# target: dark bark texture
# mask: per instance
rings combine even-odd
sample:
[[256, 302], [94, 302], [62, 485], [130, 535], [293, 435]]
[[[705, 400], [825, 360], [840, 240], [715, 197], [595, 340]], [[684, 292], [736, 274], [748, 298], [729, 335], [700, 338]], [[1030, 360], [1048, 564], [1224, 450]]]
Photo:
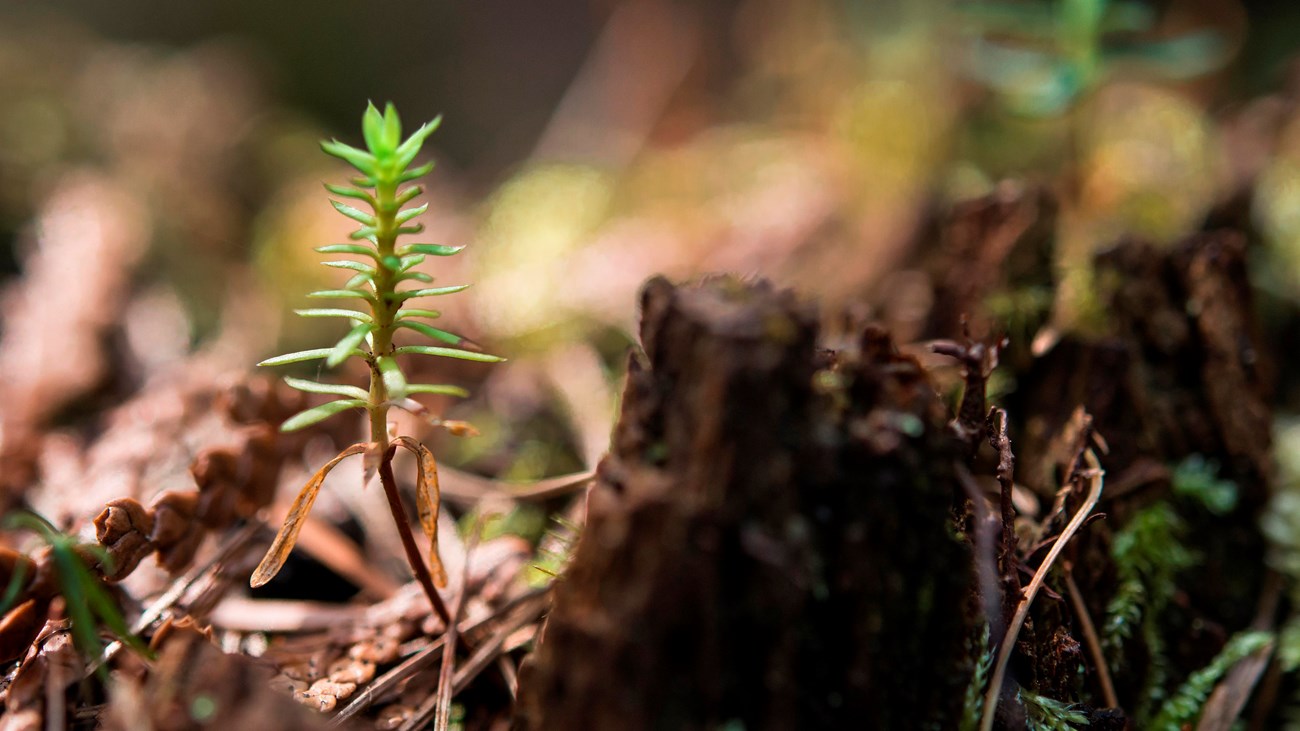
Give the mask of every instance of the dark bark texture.
[[869, 328], [857, 353], [831, 355], [817, 349], [816, 313], [766, 284], [718, 278], [679, 288], [656, 278], [643, 289], [641, 334], [645, 357], [633, 357], [619, 423], [589, 499], [588, 523], [563, 581], [538, 650], [522, 672], [517, 729], [717, 729], [738, 721], [746, 728], [955, 728], [969, 674], [971, 558], [967, 547], [954, 532], [954, 506], [961, 492], [953, 470], [961, 456], [939, 399], [918, 362], [898, 354], [885, 332]]

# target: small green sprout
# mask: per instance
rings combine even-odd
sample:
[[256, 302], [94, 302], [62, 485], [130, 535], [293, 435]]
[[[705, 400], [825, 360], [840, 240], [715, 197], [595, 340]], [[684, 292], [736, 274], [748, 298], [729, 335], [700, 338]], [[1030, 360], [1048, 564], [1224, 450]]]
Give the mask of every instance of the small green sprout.
[[[115, 601], [103, 584], [102, 580], [87, 564], [84, 555], [89, 554], [106, 567], [111, 559], [100, 545], [82, 543], [75, 538], [59, 531], [46, 519], [33, 513], [22, 512], [5, 519], [7, 527], [30, 530], [35, 533], [48, 545], [59, 593], [63, 598], [74, 644], [83, 656], [93, 659], [101, 655], [105, 647], [100, 637], [100, 627], [106, 628], [117, 640], [148, 658], [152, 654], [141, 640], [130, 631]], [[26, 577], [16, 573], [6, 590], [0, 608], [0, 616], [9, 611], [21, 596], [21, 587]], [[97, 671], [104, 677], [106, 667], [99, 665]]]
[[[439, 117], [403, 139], [400, 121], [392, 103], [381, 113], [371, 103], [363, 116], [364, 151], [337, 141], [322, 142], [322, 150], [351, 164], [361, 175], [351, 180], [351, 187], [326, 184], [325, 188], [336, 196], [365, 205], [363, 209], [334, 199], [330, 202], [338, 212], [359, 224], [348, 242], [317, 247], [322, 254], [360, 257], [325, 261], [324, 265], [356, 273], [342, 288], [317, 291], [308, 296], [323, 299], [361, 299], [367, 310], [328, 308], [297, 310], [297, 314], [308, 318], [339, 317], [353, 324], [335, 346], [286, 354], [263, 361], [262, 367], [322, 359], [330, 368], [353, 356], [366, 361], [370, 372], [369, 389], [286, 377], [288, 385], [303, 391], [341, 397], [293, 416], [280, 427], [285, 431], [301, 429], [348, 410], [363, 409], [369, 416], [370, 442], [350, 446], [319, 470], [300, 492], [276, 540], [249, 581], [254, 588], [268, 582], [282, 566], [328, 472], [347, 456], [364, 453], [367, 479], [378, 470], [414, 571], [442, 618], [448, 618], [433, 585], [445, 586], [446, 576], [438, 556], [436, 535], [439, 500], [436, 464], [430, 450], [411, 437], [389, 437], [388, 412], [393, 407], [412, 412], [456, 434], [474, 433], [469, 425], [434, 418], [412, 396], [422, 394], [468, 395], [464, 389], [452, 385], [408, 383], [397, 358], [402, 355], [431, 355], [483, 362], [503, 360], [479, 351], [465, 338], [421, 321], [438, 318], [437, 311], [403, 307], [411, 300], [453, 294], [469, 285], [431, 287], [432, 277], [414, 268], [430, 256], [441, 257], [456, 254], [462, 247], [428, 243], [400, 243], [398, 238], [423, 232], [423, 225], [413, 221], [427, 209], [427, 204], [402, 208], [423, 192], [419, 185], [406, 185], [431, 171], [433, 163], [411, 167], [425, 140], [439, 127]], [[430, 540], [430, 568], [419, 558], [391, 476], [391, 460], [397, 445], [414, 453], [418, 458], [417, 501], [419, 520]], [[429, 337], [436, 345], [394, 345], [393, 336], [401, 328]], [[398, 289], [404, 282], [417, 282], [414, 288]]]
[[1121, 69], [1135, 70], [1156, 79], [1183, 80], [1200, 76], [1224, 64], [1229, 44], [1217, 31], [1204, 30], [1166, 38], [1133, 42], [1133, 36], [1151, 31], [1157, 18], [1145, 3], [1118, 0], [1064, 0], [1056, 3], [994, 2], [969, 3], [959, 6], [967, 34], [974, 36], [974, 47], [965, 71], [999, 93], [1011, 110], [1037, 118], [1063, 114]]

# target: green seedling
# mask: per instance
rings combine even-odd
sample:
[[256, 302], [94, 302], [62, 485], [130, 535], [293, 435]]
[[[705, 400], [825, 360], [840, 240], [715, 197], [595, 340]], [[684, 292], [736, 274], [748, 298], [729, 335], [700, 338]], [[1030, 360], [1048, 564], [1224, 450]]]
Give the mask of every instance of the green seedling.
[[974, 36], [974, 50], [965, 71], [998, 92], [1013, 111], [1036, 117], [1050, 117], [1068, 112], [1079, 100], [1123, 69], [1160, 80], [1186, 80], [1216, 69], [1226, 61], [1227, 42], [1219, 32], [1207, 30], [1157, 40], [1133, 41], [1134, 36], [1150, 31], [1155, 24], [1154, 12], [1144, 3], [1119, 0], [1064, 0], [1054, 3], [1034, 3], [1002, 0], [962, 4], [960, 10], [967, 33]]
[[[59, 593], [63, 598], [74, 644], [84, 657], [97, 658], [103, 653], [104, 645], [100, 637], [101, 626], [128, 647], [147, 657], [151, 654], [143, 642], [130, 631], [116, 603], [98, 575], [87, 564], [87, 554], [106, 567], [111, 559], [101, 546], [82, 543], [75, 538], [58, 531], [49, 521], [38, 515], [24, 512], [5, 519], [7, 527], [29, 530], [37, 534], [50, 549], [49, 557]], [[0, 617], [18, 602], [26, 578], [16, 572], [0, 603]], [[101, 665], [96, 669], [103, 677], [106, 673], [105, 666]]]
[[[378, 472], [414, 573], [444, 621], [451, 621], [435, 587], [445, 587], [446, 575], [437, 551], [438, 484], [435, 459], [428, 448], [408, 436], [390, 436], [388, 414], [391, 407], [409, 411], [456, 434], [473, 434], [470, 425], [435, 418], [411, 396], [422, 394], [468, 395], [458, 386], [408, 383], [397, 358], [404, 355], [430, 355], [493, 363], [503, 359], [479, 351], [465, 338], [422, 322], [439, 317], [436, 311], [404, 307], [411, 300], [453, 294], [469, 285], [431, 287], [432, 278], [414, 268], [428, 257], [451, 256], [463, 248], [438, 244], [398, 242], [400, 237], [421, 233], [423, 225], [413, 221], [427, 209], [427, 205], [402, 208], [422, 192], [420, 185], [406, 185], [431, 171], [433, 163], [411, 167], [425, 140], [439, 127], [439, 117], [403, 139], [397, 111], [390, 103], [382, 114], [371, 104], [363, 115], [364, 150], [336, 141], [322, 142], [322, 150], [347, 162], [360, 172], [350, 186], [325, 185], [328, 191], [355, 204], [331, 200], [335, 209], [361, 226], [350, 234], [350, 242], [317, 247], [321, 254], [354, 256], [358, 258], [328, 260], [323, 265], [356, 272], [343, 288], [313, 292], [309, 296], [322, 299], [360, 299], [367, 310], [329, 308], [297, 310], [297, 314], [308, 318], [335, 317], [350, 321], [352, 328], [332, 347], [290, 353], [261, 362], [266, 367], [321, 359], [332, 368], [352, 356], [366, 361], [370, 374], [369, 389], [286, 377], [288, 385], [307, 392], [333, 395], [339, 398], [290, 417], [280, 429], [295, 431], [354, 408], [368, 413], [370, 442], [353, 444], [324, 465], [300, 491], [276, 539], [249, 581], [254, 588], [265, 584], [281, 569], [327, 474], [347, 456], [364, 455], [366, 480]], [[430, 560], [427, 566], [419, 555], [393, 480], [391, 461], [399, 445], [417, 456], [417, 504], [420, 522], [430, 542]], [[436, 345], [394, 345], [393, 335], [402, 328], [430, 338]], [[413, 288], [399, 289], [405, 282], [416, 282]]]

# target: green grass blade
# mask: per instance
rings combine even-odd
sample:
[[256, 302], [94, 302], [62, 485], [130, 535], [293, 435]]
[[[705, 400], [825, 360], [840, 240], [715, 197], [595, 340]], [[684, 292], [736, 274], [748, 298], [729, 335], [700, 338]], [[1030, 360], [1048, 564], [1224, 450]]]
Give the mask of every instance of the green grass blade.
[[95, 621], [86, 594], [83, 582], [79, 580], [77, 568], [80, 563], [73, 553], [68, 541], [61, 541], [51, 545], [52, 553], [58, 572], [60, 591], [65, 601], [65, 610], [69, 616], [74, 643], [83, 654], [90, 657], [97, 657], [104, 647], [95, 628]]
[[14, 572], [2, 598], [0, 598], [0, 616], [7, 614], [14, 606], [26, 585], [27, 573], [27, 564], [23, 562], [16, 562]]

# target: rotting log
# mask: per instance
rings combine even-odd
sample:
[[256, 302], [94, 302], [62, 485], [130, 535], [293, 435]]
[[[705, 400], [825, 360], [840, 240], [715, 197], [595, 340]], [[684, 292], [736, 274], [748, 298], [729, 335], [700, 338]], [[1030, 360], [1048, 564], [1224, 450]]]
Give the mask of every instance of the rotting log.
[[868, 328], [858, 353], [832, 354], [818, 350], [814, 310], [766, 284], [716, 278], [680, 288], [657, 277], [643, 288], [641, 334], [645, 356], [632, 358], [618, 426], [589, 498], [588, 524], [562, 581], [539, 648], [521, 673], [516, 729], [716, 729], [739, 721], [745, 729], [824, 728], [955, 728], [970, 673], [967, 643], [976, 612], [967, 606], [972, 572], [969, 549], [954, 531], [954, 509], [963, 494], [953, 471], [961, 456], [942, 404], [917, 361], [899, 354], [883, 330]]

